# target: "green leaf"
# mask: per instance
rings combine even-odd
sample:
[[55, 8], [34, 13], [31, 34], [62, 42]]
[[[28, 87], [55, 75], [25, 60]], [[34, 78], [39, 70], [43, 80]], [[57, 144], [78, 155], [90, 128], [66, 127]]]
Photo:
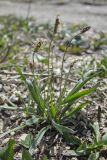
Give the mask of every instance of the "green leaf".
[[37, 104], [39, 108], [39, 112], [40, 110], [42, 114], [43, 112], [45, 103], [42, 97], [40, 92], [41, 90], [38, 85], [36, 79], [35, 81], [35, 78], [33, 82], [27, 79], [26, 78], [19, 67], [17, 67], [17, 71], [21, 77], [24, 82], [25, 80], [25, 84], [26, 83], [32, 98]]
[[102, 138], [101, 142], [105, 145], [107, 145], [107, 133], [105, 133], [102, 137]]
[[52, 117], [55, 117], [56, 115], [56, 108], [53, 104], [51, 107], [51, 111]]
[[30, 148], [31, 144], [32, 144], [33, 138], [32, 134], [28, 134], [25, 138], [25, 140], [21, 140], [21, 145], [22, 145], [27, 148]]
[[30, 80], [26, 80], [26, 83], [27, 85], [31, 95], [34, 101], [39, 105], [39, 101], [38, 92], [36, 89], [36, 86], [35, 89], [33, 84]]
[[23, 160], [33, 160], [29, 152], [30, 151], [28, 151], [24, 149], [23, 148], [22, 159]]
[[25, 81], [26, 81], [26, 78], [19, 67], [16, 68], [16, 69], [19, 74], [20, 75], [22, 80]]
[[44, 160], [49, 160], [46, 155], [41, 159]]
[[39, 100], [39, 101], [41, 108], [44, 108], [45, 106], [45, 102], [42, 97], [41, 94], [41, 87], [39, 87], [40, 85], [40, 83], [38, 87], [38, 84], [35, 78], [34, 79], [32, 83], [34, 87], [34, 89], [36, 93]]
[[72, 109], [67, 113], [66, 117], [71, 117], [76, 113], [81, 110], [87, 106], [88, 102], [84, 103], [83, 103], [77, 106]]
[[52, 119], [52, 123], [55, 128], [63, 135], [63, 133], [74, 133], [74, 131], [73, 130], [69, 128], [64, 126], [57, 123], [53, 120]]
[[93, 87], [93, 88], [80, 91], [74, 94], [69, 96], [66, 98], [65, 99], [63, 103], [66, 104], [64, 103], [68, 103], [72, 101], [76, 101], [75, 100], [88, 95], [95, 91], [98, 85], [98, 84]]
[[98, 160], [99, 156], [99, 152], [94, 152], [96, 153], [92, 152], [89, 157], [88, 160]]
[[3, 160], [14, 160], [14, 152], [13, 147], [14, 149], [15, 141], [12, 139], [10, 139], [7, 146], [2, 150], [0, 152], [0, 158]]
[[44, 135], [47, 131], [48, 130], [50, 129], [50, 126], [45, 126], [47, 127], [42, 128], [38, 133], [35, 139], [34, 139], [32, 144], [29, 150], [30, 153], [32, 153], [32, 152], [37, 146], [37, 144], [38, 146], [41, 141]]
[[41, 112], [42, 114], [44, 111], [44, 104], [45, 104], [41, 96], [39, 87], [38, 86], [35, 81], [33, 84], [30, 80], [26, 80], [26, 85], [27, 83], [28, 88], [33, 99], [37, 104], [39, 108], [39, 109]]
[[100, 143], [101, 139], [101, 136], [99, 127], [99, 123], [98, 122], [94, 122], [94, 124], [92, 126], [94, 131], [95, 137], [95, 139], [96, 143]]
[[65, 115], [66, 111], [69, 110], [69, 109], [71, 106], [73, 104], [79, 99], [88, 95], [95, 91], [98, 85], [98, 84], [93, 87], [94, 88], [84, 90], [73, 94], [74, 95], [71, 95], [64, 99], [64, 101], [62, 103], [64, 104], [69, 103], [63, 108], [60, 118], [64, 115]]
[[[68, 52], [73, 54], [77, 54], [77, 55], [82, 53], [82, 52], [86, 50], [87, 49], [77, 46], [75, 46], [67, 47], [63, 45], [61, 45], [60, 44], [59, 49], [64, 52]], [[67, 49], [66, 50], [66, 48], [67, 48]]]
[[48, 62], [48, 58], [44, 58], [44, 57], [40, 55], [35, 53], [35, 57], [37, 60], [37, 61], [42, 63], [48, 65], [49, 61]]
[[28, 126], [30, 126], [34, 124], [39, 122], [40, 118], [37, 117], [33, 115], [32, 118], [31, 118], [27, 120], [26, 120], [25, 124]]
[[67, 97], [70, 97], [68, 96], [72, 95], [77, 92], [89, 81], [100, 74], [102, 71], [101, 70], [95, 71], [91, 70], [86, 73], [84, 75], [82, 79], [80, 79], [73, 89], [69, 92]]
[[69, 144], [76, 145], [74, 144], [79, 145], [81, 144], [81, 140], [77, 137], [69, 133], [63, 133], [63, 136], [66, 142]]
[[80, 139], [70, 134], [74, 133], [75, 132], [71, 129], [62, 125], [58, 124], [53, 120], [52, 121], [53, 126], [57, 129], [55, 130], [58, 130], [59, 133], [62, 134], [67, 143], [78, 144], [82, 143], [81, 142]]
[[86, 155], [88, 151], [88, 147], [89, 147], [86, 142], [82, 142], [84, 143], [81, 143], [79, 147], [77, 148], [76, 152], [80, 155]]

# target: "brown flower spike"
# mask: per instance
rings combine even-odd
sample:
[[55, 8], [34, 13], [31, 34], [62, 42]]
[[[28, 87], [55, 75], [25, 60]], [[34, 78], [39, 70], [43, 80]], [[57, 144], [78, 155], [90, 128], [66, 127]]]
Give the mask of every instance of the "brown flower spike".
[[59, 16], [57, 16], [54, 27], [54, 33], [55, 35], [58, 31], [58, 27], [60, 23], [59, 18]]
[[80, 32], [82, 34], [88, 31], [91, 27], [89, 26], [87, 26], [83, 28]]
[[38, 44], [34, 44], [33, 42], [33, 52], [38, 52], [38, 51], [40, 48], [42, 44], [40, 40], [39, 42], [36, 43]]

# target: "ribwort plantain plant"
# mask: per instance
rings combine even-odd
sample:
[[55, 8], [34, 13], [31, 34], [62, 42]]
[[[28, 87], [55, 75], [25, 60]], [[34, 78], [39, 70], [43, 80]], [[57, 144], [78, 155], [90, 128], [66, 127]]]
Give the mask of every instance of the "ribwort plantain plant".
[[[101, 70], [97, 70], [95, 71], [91, 70], [85, 74], [84, 75], [75, 85], [74, 88], [69, 91], [68, 90], [67, 86], [67, 82], [72, 66], [71, 64], [67, 74], [65, 74], [64, 86], [62, 85], [63, 79], [63, 73], [64, 61], [66, 54], [66, 50], [65, 52], [62, 58], [61, 72], [60, 79], [60, 83], [59, 85], [60, 91], [59, 97], [55, 96], [56, 94], [54, 86], [54, 80], [55, 76], [54, 73], [53, 52], [53, 44], [55, 40], [55, 37], [58, 31], [59, 22], [59, 18], [57, 17], [54, 27], [51, 39], [49, 43], [47, 53], [48, 51], [48, 73], [45, 82], [41, 81], [42, 72], [41, 74], [40, 72], [40, 77], [36, 76], [35, 75], [35, 66], [34, 57], [41, 47], [43, 42], [41, 41], [37, 42], [33, 50], [33, 56], [32, 69], [33, 79], [31, 80], [26, 77], [23, 73], [20, 68], [17, 67], [17, 71], [21, 77], [21, 78], [25, 83], [28, 89], [31, 99], [29, 99], [29, 102], [32, 100], [33, 103], [29, 103], [29, 109], [30, 107], [32, 111], [28, 110], [27, 114], [30, 118], [28, 119], [19, 126], [5, 133], [0, 135], [0, 139], [1, 138], [6, 135], [13, 131], [16, 131], [26, 127], [26, 126], [30, 126], [34, 125], [39, 124], [41, 129], [40, 130], [34, 139], [29, 147], [29, 150], [31, 154], [34, 148], [38, 146], [44, 135], [47, 131], [52, 130], [59, 132], [64, 138], [68, 143], [77, 144], [77, 145], [81, 144], [81, 140], [77, 137], [73, 135], [76, 132], [71, 128], [73, 127], [68, 127], [67, 119], [72, 119], [72, 116], [87, 106], [90, 102], [86, 101], [82, 102], [81, 104], [79, 100], [92, 93], [96, 91], [98, 84], [97, 84], [92, 87], [87, 89], [83, 89], [87, 82], [99, 75], [102, 71]], [[90, 29], [90, 27], [86, 27], [81, 30], [73, 37], [71, 38], [73, 39], [77, 36], [84, 33]], [[72, 44], [72, 39], [67, 45], [66, 49]], [[78, 101], [78, 106], [77, 104]]]

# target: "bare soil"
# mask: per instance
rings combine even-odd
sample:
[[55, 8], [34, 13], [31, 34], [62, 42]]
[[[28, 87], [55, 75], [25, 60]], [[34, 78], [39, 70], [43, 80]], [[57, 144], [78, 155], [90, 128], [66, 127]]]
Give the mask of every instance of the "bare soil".
[[[107, 31], [107, 1], [105, 0], [62, 0], [38, 0], [32, 0], [30, 11], [30, 16], [34, 17], [38, 23], [42, 23], [48, 21], [49, 21], [53, 22], [57, 14], [58, 15], [59, 14], [63, 22], [68, 23], [87, 23], [92, 26], [92, 28], [102, 31]], [[17, 16], [27, 17], [29, 5], [28, 0], [24, 0], [23, 2], [19, 0], [15, 1], [11, 0], [0, 0], [0, 15], [6, 15], [11, 14]]]

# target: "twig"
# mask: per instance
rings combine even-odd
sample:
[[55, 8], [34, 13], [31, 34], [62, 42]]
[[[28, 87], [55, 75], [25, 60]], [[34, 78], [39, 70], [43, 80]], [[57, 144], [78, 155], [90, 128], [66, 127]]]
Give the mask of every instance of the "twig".
[[97, 116], [98, 122], [101, 122], [101, 115], [102, 109], [101, 111], [101, 106], [98, 106]]
[[[0, 71], [0, 74], [13, 75], [18, 75], [18, 73], [16, 72], [5, 71], [1, 70], [3, 71]], [[28, 72], [23, 72], [21, 73], [27, 76], [33, 76], [33, 74], [29, 72], [27, 73]], [[39, 74], [35, 74], [35, 76], [37, 75], [41, 75]], [[45, 74], [44, 75], [45, 77]], [[47, 77], [47, 74], [46, 75]], [[19, 75], [19, 77], [20, 77], [20, 76]]]
[[[0, 71], [0, 74], [9, 75], [14, 75], [12, 76], [17, 75], [19, 74], [16, 72], [4, 71]], [[41, 74], [37, 73], [33, 75], [33, 74], [29, 72], [30, 73], [24, 72], [22, 72], [23, 75], [28, 76], [37, 76], [41, 75]], [[69, 78], [67, 79], [70, 83], [71, 82], [77, 83], [77, 81]], [[42, 73], [42, 77], [48, 77], [48, 74], [43, 74]], [[59, 78], [61, 77], [57, 75], [53, 75], [55, 76], [54, 77]], [[66, 78], [61, 78], [64, 79], [66, 80]], [[19, 76], [20, 78], [20, 75]]]
[[27, 15], [26, 20], [28, 20], [30, 14], [31, 8], [32, 0], [29, 0], [28, 4]]

